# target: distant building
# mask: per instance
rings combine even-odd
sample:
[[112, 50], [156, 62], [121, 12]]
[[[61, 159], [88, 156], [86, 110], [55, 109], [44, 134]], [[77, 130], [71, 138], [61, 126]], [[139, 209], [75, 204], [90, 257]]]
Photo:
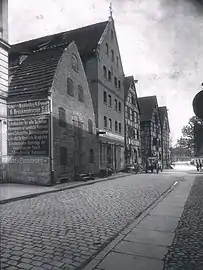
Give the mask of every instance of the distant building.
[[171, 158], [172, 162], [183, 161], [190, 161], [192, 157], [191, 152], [189, 149], [187, 149], [180, 147], [174, 147], [173, 149], [172, 147], [171, 154]]
[[146, 160], [151, 157], [155, 157], [162, 161], [161, 135], [161, 125], [159, 113], [157, 100], [156, 96], [148, 96], [146, 97], [142, 97], [138, 98], [139, 108], [140, 106], [141, 119], [140, 117], [141, 125], [141, 149], [142, 159], [145, 165]]
[[[46, 185], [53, 183], [59, 183], [64, 180], [73, 180], [77, 174], [91, 172], [95, 173], [99, 171], [98, 147], [95, 123], [95, 116], [90, 92], [87, 80], [83, 66], [77, 47], [74, 42], [62, 44], [54, 45], [50, 39], [48, 43], [39, 39], [36, 46], [36, 41], [30, 41], [29, 45], [35, 47], [29, 51], [25, 50], [19, 45], [14, 46], [13, 50], [10, 56], [11, 72], [11, 79], [9, 87], [8, 108], [8, 180], [12, 182], [28, 183]], [[19, 50], [17, 54], [13, 52], [18, 46]]]
[[[0, 104], [1, 102], [0, 109], [0, 164], [5, 163], [6, 159], [7, 151], [7, 147], [6, 143], [7, 139], [7, 125], [6, 121], [7, 115], [7, 110], [6, 103], [8, 92], [8, 52], [9, 48], [8, 39], [8, 0], [1, 0], [0, 3]], [[2, 173], [2, 168], [0, 169], [1, 173]], [[3, 177], [5, 176], [0, 176]]]
[[161, 107], [159, 107], [159, 112], [161, 124], [161, 137], [162, 155], [162, 162], [163, 168], [167, 168], [169, 166], [170, 162], [170, 144], [169, 146], [170, 140], [170, 129], [168, 116], [167, 107], [165, 106]]
[[136, 90], [135, 81], [133, 76], [128, 76], [130, 77], [125, 77], [124, 81], [125, 101], [125, 116], [124, 114], [125, 122], [125, 156], [126, 164], [132, 164], [136, 162], [137, 163], [141, 164], [141, 146], [140, 125], [140, 112]]

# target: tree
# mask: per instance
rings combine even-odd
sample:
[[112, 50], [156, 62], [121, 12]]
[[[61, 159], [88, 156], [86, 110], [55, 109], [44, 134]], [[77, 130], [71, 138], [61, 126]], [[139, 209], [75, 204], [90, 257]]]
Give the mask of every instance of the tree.
[[190, 152], [192, 156], [194, 155], [195, 141], [195, 135], [194, 130], [196, 122], [197, 123], [202, 124], [202, 120], [195, 116], [194, 116], [190, 118], [188, 124], [182, 128], [182, 136], [177, 141], [177, 146], [185, 149], [190, 150]]

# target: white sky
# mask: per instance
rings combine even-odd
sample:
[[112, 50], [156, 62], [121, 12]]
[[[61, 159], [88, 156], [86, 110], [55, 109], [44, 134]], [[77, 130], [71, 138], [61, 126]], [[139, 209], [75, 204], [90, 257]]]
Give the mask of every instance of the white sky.
[[[173, 140], [176, 140], [181, 134], [181, 129], [183, 125], [187, 124], [189, 117], [193, 116], [192, 103], [194, 95], [200, 90], [200, 86], [203, 79], [201, 72], [203, 69], [203, 18], [202, 14], [203, 8], [196, 0], [112, 0], [114, 13], [113, 12], [125, 75], [134, 75], [135, 79], [139, 80], [137, 87], [138, 96], [157, 95], [160, 107], [166, 105], [169, 110], [170, 124]], [[69, 0], [9, 0], [9, 40], [11, 44], [30, 39], [46, 35], [76, 28], [101, 21], [107, 20], [109, 15], [108, 9], [109, 5], [109, 0], [79, 0], [75, 1]]]

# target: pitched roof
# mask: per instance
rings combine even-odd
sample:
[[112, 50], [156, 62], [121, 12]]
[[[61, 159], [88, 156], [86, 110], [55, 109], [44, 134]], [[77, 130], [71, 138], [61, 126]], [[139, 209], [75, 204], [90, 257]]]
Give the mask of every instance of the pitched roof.
[[140, 119], [142, 121], [150, 121], [152, 118], [153, 110], [156, 104], [157, 104], [157, 100], [156, 96], [148, 96], [146, 97], [142, 97], [138, 98], [138, 102], [140, 109], [141, 116]]
[[76, 29], [47, 36], [35, 39], [20, 43], [12, 45], [11, 48], [11, 53], [22, 53], [31, 52], [35, 50], [38, 50], [43, 47], [52, 48], [57, 46], [61, 46], [65, 47], [72, 42], [75, 41], [81, 57], [87, 56], [92, 53], [92, 51], [96, 48], [99, 41], [109, 21], [102, 22]]
[[59, 60], [64, 50], [71, 42], [75, 42], [80, 54], [80, 56], [85, 58], [90, 56], [97, 45], [107, 25], [108, 21], [107, 21], [87, 26], [77, 29], [43, 37], [12, 45], [10, 52], [10, 57], [11, 61], [20, 55], [27, 55], [27, 58], [16, 69], [14, 73], [13, 77], [9, 86], [9, 94], [12, 95], [12, 93], [18, 94], [24, 92], [28, 93], [34, 91], [42, 92], [43, 91], [47, 91], [51, 86], [56, 68]]
[[130, 86], [134, 81], [134, 77], [132, 76], [128, 76], [124, 78], [124, 98], [126, 99], [128, 95], [128, 93]]
[[50, 89], [58, 62], [63, 52], [63, 49], [51, 49], [43, 51], [34, 52], [25, 59], [22, 63], [16, 70], [10, 83], [8, 95], [23, 93], [29, 94], [29, 93], [34, 91], [41, 92], [46, 92]]

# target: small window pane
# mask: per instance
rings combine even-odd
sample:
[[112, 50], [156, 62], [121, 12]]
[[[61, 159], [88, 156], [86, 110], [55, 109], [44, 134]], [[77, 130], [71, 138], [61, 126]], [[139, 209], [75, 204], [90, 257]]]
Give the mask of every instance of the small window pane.
[[78, 71], [78, 59], [76, 55], [74, 54], [72, 54], [72, 60], [71, 58], [72, 66], [73, 70]]
[[84, 94], [82, 86], [78, 85], [78, 100], [81, 102], [85, 101], [84, 100]]
[[112, 121], [110, 117], [109, 120], [109, 129], [112, 130]]
[[64, 109], [63, 108], [59, 108], [59, 124], [61, 127], [65, 127], [66, 125], [66, 113]]
[[119, 123], [119, 133], [121, 133], [121, 123]]
[[72, 96], [73, 98], [74, 94], [74, 88], [72, 79], [68, 78], [67, 81], [67, 89], [68, 95]]
[[106, 54], [109, 55], [109, 47], [107, 42], [106, 45]]
[[119, 122], [115, 121], [115, 132], [119, 131], [118, 130], [118, 123]]
[[108, 80], [111, 81], [111, 71], [108, 71]]
[[107, 118], [108, 117], [104, 116], [104, 128], [107, 128]]
[[103, 73], [104, 77], [107, 77], [107, 71], [106, 66], [103, 66]]
[[115, 109], [117, 112], [117, 99], [115, 99]]
[[119, 102], [119, 112], [121, 112], [121, 102]]
[[108, 96], [109, 100], [109, 105], [111, 108], [112, 104], [112, 100], [111, 95]]
[[103, 99], [104, 103], [107, 103], [107, 94], [105, 90], [103, 94]]
[[93, 124], [91, 120], [89, 118], [88, 123], [88, 129], [89, 133], [93, 133]]

